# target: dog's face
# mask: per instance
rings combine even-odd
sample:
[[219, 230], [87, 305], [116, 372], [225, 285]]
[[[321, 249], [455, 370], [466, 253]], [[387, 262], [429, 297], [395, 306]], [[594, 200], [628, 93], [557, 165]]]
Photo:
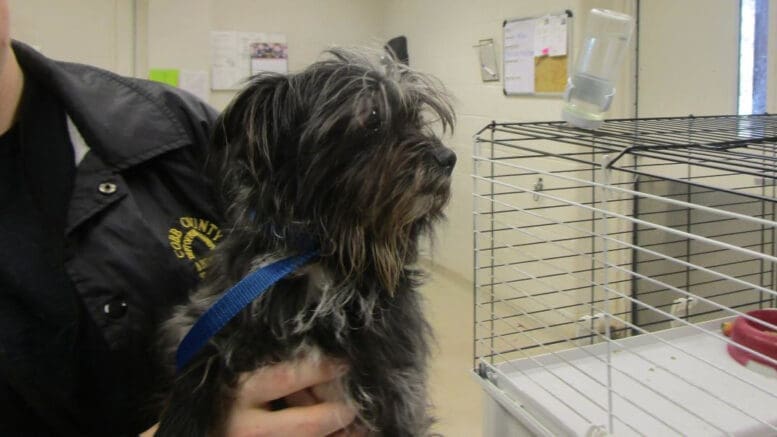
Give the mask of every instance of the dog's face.
[[253, 228], [260, 237], [264, 250], [294, 251], [309, 240], [319, 247], [323, 259], [346, 276], [366, 274], [380, 281], [389, 291], [393, 291], [403, 266], [415, 260], [418, 237], [440, 218], [450, 195], [450, 177], [457, 156], [441, 142], [432, 128], [433, 123], [440, 123], [443, 133], [453, 128], [454, 117], [451, 105], [437, 81], [392, 62], [371, 60], [368, 55], [350, 51], [331, 51], [332, 58], [315, 63], [300, 73], [292, 75], [265, 74], [255, 77], [233, 102], [217, 124], [212, 160], [221, 192], [227, 204], [229, 217], [235, 226]]

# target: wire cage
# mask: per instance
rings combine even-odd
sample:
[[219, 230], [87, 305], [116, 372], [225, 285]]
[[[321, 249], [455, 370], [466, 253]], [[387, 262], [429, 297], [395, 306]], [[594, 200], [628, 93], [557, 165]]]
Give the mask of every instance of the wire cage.
[[474, 151], [474, 299], [475, 374], [489, 395], [491, 421], [511, 421], [510, 425], [491, 423], [492, 435], [524, 433], [542, 435], [777, 435], [777, 281], [775, 233], [777, 215], [777, 115], [609, 120], [598, 131], [577, 130], [561, 122], [489, 124], [476, 135]]

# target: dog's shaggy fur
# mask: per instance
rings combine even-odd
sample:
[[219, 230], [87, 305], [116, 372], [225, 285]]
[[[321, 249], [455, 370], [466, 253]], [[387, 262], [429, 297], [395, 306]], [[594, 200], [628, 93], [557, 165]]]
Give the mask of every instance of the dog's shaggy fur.
[[228, 233], [212, 255], [205, 283], [165, 326], [162, 333], [171, 364], [179, 341], [198, 318], [237, 281], [266, 263], [303, 252], [311, 244], [320, 250], [320, 256], [281, 281], [241, 312], [176, 376], [164, 406], [158, 436], [220, 435], [241, 373], [282, 361], [300, 359], [302, 354], [316, 353], [348, 363], [351, 371], [341, 380], [345, 397], [359, 409], [358, 421], [375, 436], [415, 436], [427, 434], [431, 423], [426, 392], [426, 369], [431, 336], [417, 288], [422, 273], [415, 267], [420, 239], [441, 217], [449, 197], [450, 177], [456, 155], [444, 146], [431, 127], [440, 122], [443, 132], [453, 129], [453, 108], [438, 81], [385, 58], [359, 51], [338, 49], [296, 75], [264, 74], [256, 76], [223, 113], [217, 123], [209, 159], [216, 186], [226, 205]]

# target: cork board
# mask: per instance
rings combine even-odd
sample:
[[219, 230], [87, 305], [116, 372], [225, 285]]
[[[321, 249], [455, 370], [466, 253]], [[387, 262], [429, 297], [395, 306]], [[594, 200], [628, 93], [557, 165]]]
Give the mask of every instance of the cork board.
[[534, 57], [535, 70], [534, 81], [534, 91], [537, 93], [563, 93], [568, 79], [567, 56], [558, 56], [554, 57], [546, 56]]
[[565, 89], [571, 64], [570, 39], [572, 32], [572, 11], [564, 12], [535, 17], [507, 20], [503, 21], [503, 91], [505, 95], [561, 95]]

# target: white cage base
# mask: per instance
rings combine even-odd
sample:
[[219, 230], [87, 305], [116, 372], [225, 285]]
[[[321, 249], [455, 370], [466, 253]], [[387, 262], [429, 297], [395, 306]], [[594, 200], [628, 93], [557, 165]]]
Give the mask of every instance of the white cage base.
[[[707, 332], [717, 330], [723, 320], [715, 320], [700, 324], [696, 327], [686, 326], [658, 332], [653, 335], [634, 336], [618, 341], [620, 347], [611, 345], [611, 385], [615, 393], [612, 397], [613, 428], [611, 434], [616, 436], [645, 435], [667, 435], [706, 436], [726, 435], [747, 436], [776, 436], [774, 428], [777, 424], [777, 406], [774, 402], [774, 395], [777, 391], [777, 378], [761, 374], [740, 365], [729, 356], [724, 342], [711, 336]], [[490, 397], [486, 399], [484, 433], [485, 437], [509, 435], [560, 435], [581, 436], [608, 435], [608, 391], [603, 382], [607, 382], [607, 367], [603, 360], [607, 353], [607, 343], [600, 343], [591, 346], [496, 364], [489, 379], [477, 377]]]

